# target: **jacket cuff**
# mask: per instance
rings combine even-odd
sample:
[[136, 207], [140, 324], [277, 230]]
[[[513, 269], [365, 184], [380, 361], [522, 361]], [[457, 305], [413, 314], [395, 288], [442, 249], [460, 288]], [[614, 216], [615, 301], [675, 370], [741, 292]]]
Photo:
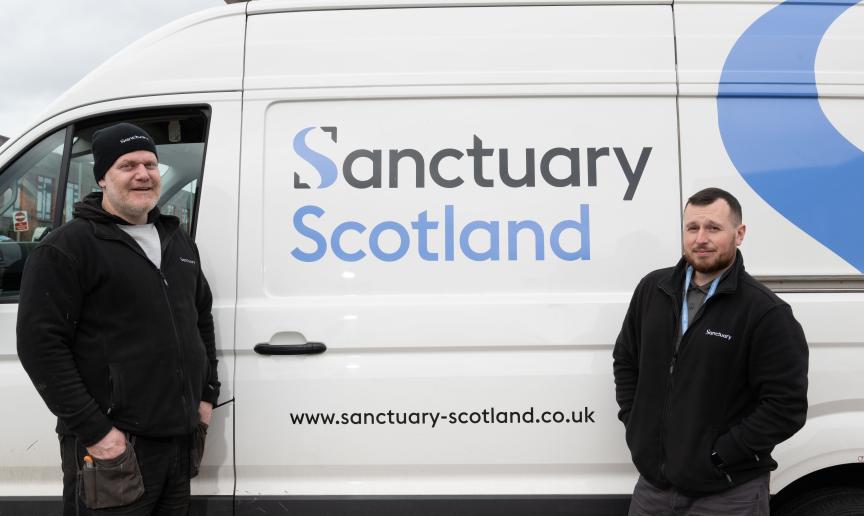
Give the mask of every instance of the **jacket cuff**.
[[714, 445], [714, 451], [716, 451], [726, 466], [734, 465], [752, 458], [754, 454], [741, 445], [740, 446], [729, 431], [718, 438]]
[[216, 406], [219, 394], [219, 388], [209, 384], [205, 388], [201, 397], [201, 401], [208, 402], [215, 407]]
[[70, 430], [74, 433], [78, 440], [83, 446], [88, 447], [97, 443], [109, 433], [113, 427], [113, 423], [100, 411], [97, 411], [91, 418], [75, 427], [70, 427]]

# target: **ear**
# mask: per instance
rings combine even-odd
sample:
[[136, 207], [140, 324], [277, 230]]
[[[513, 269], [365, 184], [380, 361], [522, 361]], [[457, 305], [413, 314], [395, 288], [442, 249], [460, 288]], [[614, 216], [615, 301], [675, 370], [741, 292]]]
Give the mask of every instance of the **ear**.
[[743, 242], [746, 231], [746, 225], [742, 224], [736, 229], [736, 246], [740, 246]]
[[105, 180], [103, 179], [99, 179], [101, 180], [97, 181], [97, 185], [102, 189], [104, 190], [105, 186]]

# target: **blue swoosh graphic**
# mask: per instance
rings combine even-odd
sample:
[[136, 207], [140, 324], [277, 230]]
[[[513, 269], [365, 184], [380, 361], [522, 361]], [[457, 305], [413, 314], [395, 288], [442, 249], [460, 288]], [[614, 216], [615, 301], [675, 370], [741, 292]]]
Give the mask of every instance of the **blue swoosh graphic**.
[[720, 81], [717, 101], [720, 132], [728, 154], [745, 181], [767, 202], [786, 218], [860, 271], [864, 269], [864, 152], [846, 139], [830, 122], [820, 107], [814, 71], [817, 51], [824, 34], [835, 20], [860, 0], [810, 0], [806, 3], [790, 0], [775, 7], [752, 24], [737, 41], [726, 60]]
[[315, 168], [321, 177], [321, 182], [318, 188], [326, 188], [334, 184], [338, 176], [338, 170], [334, 162], [327, 157], [311, 149], [306, 145], [305, 140], [306, 135], [316, 127], [307, 127], [296, 134], [293, 140], [293, 147], [296, 153], [303, 159]]

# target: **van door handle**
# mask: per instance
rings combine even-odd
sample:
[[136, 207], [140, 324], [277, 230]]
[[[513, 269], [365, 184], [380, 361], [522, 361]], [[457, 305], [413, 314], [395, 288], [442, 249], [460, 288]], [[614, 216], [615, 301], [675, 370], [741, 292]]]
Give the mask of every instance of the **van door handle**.
[[308, 342], [304, 344], [288, 345], [277, 345], [266, 343], [260, 343], [255, 345], [253, 349], [256, 353], [264, 355], [295, 355], [318, 354], [325, 352], [327, 348], [325, 344], [321, 342]]

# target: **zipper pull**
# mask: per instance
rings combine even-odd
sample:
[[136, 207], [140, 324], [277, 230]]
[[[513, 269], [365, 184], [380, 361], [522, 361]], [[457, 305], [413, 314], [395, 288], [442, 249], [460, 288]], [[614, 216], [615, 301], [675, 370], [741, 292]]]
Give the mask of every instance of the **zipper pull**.
[[670, 375], [674, 373], [674, 369], [676, 364], [677, 358], [677, 351], [673, 356], [670, 364], [669, 373]]

